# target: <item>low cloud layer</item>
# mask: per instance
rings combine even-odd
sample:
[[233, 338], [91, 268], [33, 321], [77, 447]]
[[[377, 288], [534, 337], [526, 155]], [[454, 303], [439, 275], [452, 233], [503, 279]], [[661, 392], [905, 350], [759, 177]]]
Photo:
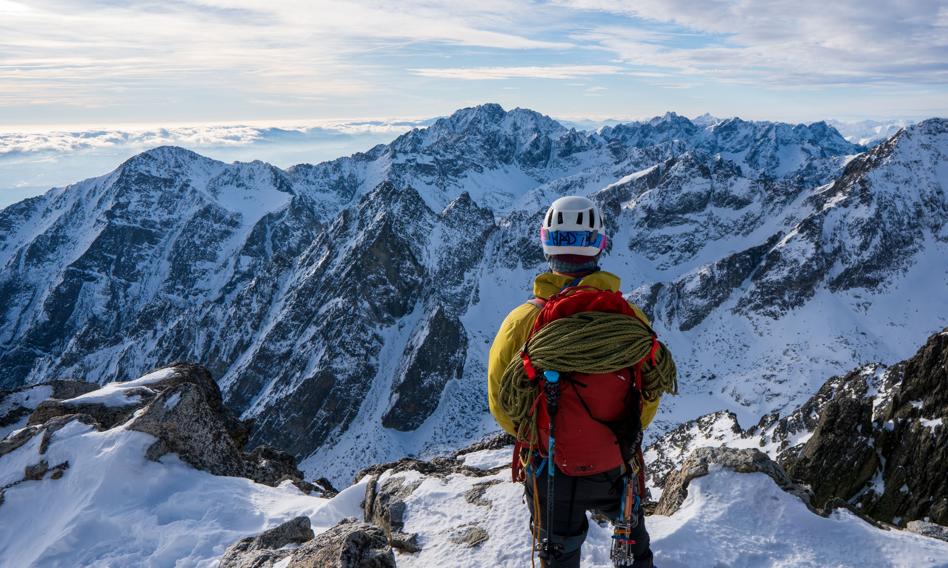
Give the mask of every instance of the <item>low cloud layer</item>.
[[330, 122], [326, 121], [316, 125], [289, 127], [265, 127], [241, 125], [192, 126], [143, 129], [119, 129], [51, 131], [0, 132], [0, 157], [38, 153], [64, 153], [127, 147], [132, 148], [148, 148], [165, 145], [178, 145], [198, 150], [204, 148], [234, 148], [266, 144], [305, 144], [309, 142], [326, 142], [370, 138], [390, 139], [415, 127], [425, 125], [425, 121], [372, 121]]
[[107, 173], [132, 156], [147, 149], [164, 145], [182, 146], [213, 158], [228, 162], [262, 160], [284, 167], [299, 163], [315, 163], [366, 150], [377, 144], [389, 142], [400, 134], [429, 121], [374, 121], [324, 122], [317, 125], [271, 127], [239, 125], [205, 126], [185, 126], [170, 128], [116, 129], [17, 132], [0, 132], [0, 207], [59, 186]]

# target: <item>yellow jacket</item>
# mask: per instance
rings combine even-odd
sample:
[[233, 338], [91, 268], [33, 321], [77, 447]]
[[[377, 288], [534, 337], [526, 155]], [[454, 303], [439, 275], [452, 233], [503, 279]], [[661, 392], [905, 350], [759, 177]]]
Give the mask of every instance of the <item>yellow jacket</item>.
[[[512, 359], [518, 357], [539, 313], [538, 307], [530, 303], [525, 303], [512, 311], [504, 320], [495, 338], [489, 353], [488, 370], [488, 390], [489, 408], [496, 421], [507, 432], [516, 436], [516, 431], [512, 420], [504, 413], [499, 400], [502, 375]], [[534, 295], [539, 298], [547, 299], [562, 290], [574, 277], [547, 272], [536, 276], [534, 283]], [[599, 271], [586, 276], [578, 284], [593, 287], [601, 290], [616, 291], [620, 289], [620, 280], [616, 275], [603, 271]], [[645, 401], [641, 418], [643, 430], [651, 422], [658, 410], [659, 400]], [[630, 303], [631, 307], [645, 322], [650, 321], [636, 305]]]

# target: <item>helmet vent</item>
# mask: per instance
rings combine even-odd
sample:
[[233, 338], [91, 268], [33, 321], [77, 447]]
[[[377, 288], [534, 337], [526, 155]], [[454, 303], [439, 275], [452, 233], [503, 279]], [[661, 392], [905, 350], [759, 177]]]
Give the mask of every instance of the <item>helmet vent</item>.
[[552, 221], [553, 211], [551, 208], [547, 216], [546, 223], [547, 227], [551, 227], [552, 225]]
[[561, 212], [557, 212], [557, 223], [558, 225], [562, 225], [564, 223], [563, 216], [562, 212], [560, 211]]
[[582, 224], [583, 222], [583, 212], [579, 212], [577, 215], [577, 218], [576, 223], [578, 224]]
[[[589, 227], [591, 228], [595, 228], [595, 217], [594, 210], [590, 208], [589, 213]], [[581, 216], [580, 214], [580, 219], [579, 223], [581, 223]]]

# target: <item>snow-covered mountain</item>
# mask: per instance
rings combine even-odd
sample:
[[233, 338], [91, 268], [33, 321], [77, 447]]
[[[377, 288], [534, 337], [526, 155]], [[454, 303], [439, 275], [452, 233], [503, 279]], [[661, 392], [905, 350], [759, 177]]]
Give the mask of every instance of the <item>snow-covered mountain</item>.
[[934, 119], [914, 125], [867, 152], [824, 123], [793, 125], [732, 119], [694, 122], [674, 114], [580, 133], [530, 110], [484, 105], [470, 108], [352, 157], [282, 170], [260, 162], [223, 164], [179, 148], [161, 147], [132, 158], [113, 172], [15, 204], [0, 214], [0, 386], [74, 377], [107, 381], [129, 379], [174, 360], [193, 360], [208, 366], [221, 385], [227, 403], [258, 424], [252, 442], [267, 442], [306, 459], [303, 469], [345, 481], [363, 464], [448, 449], [495, 429], [486, 409], [484, 378], [488, 344], [505, 313], [529, 295], [531, 275], [545, 269], [534, 231], [549, 200], [567, 193], [592, 195], [606, 210], [614, 240], [604, 264], [652, 315], [679, 362], [683, 395], [662, 405], [657, 432], [719, 408], [731, 409], [746, 423], [798, 404], [815, 392], [826, 376], [868, 361], [893, 362], [909, 355], [927, 334], [948, 324], [948, 161], [948, 120]]

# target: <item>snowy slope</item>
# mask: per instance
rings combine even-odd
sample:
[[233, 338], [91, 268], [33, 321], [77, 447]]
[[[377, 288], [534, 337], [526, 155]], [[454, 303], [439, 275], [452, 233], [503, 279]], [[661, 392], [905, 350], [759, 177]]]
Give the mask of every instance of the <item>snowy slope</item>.
[[[683, 507], [671, 516], [651, 515], [647, 521], [657, 565], [675, 567], [716, 566], [749, 567], [857, 567], [866, 566], [943, 567], [948, 565], [948, 543], [897, 530], [880, 530], [846, 511], [838, 511], [825, 518], [810, 511], [800, 499], [781, 490], [770, 477], [761, 473], [746, 474], [720, 469], [691, 482]], [[417, 534], [421, 552], [396, 554], [399, 567], [443, 566], [471, 567], [490, 566], [517, 568], [530, 565], [529, 513], [522, 499], [523, 487], [509, 482], [509, 469], [504, 468], [511, 449], [496, 450], [493, 460], [484, 452], [462, 457], [466, 464], [500, 468], [495, 474], [479, 477], [456, 473], [445, 477], [421, 474], [412, 470], [396, 473], [388, 471], [378, 478], [379, 485], [401, 477], [403, 487], [414, 487], [406, 499], [404, 532]], [[609, 558], [612, 530], [591, 521], [589, 535], [583, 550], [582, 566], [599, 567], [613, 566]], [[473, 547], [462, 544], [462, 537], [474, 534], [483, 541]]]
[[[238, 539], [300, 515], [309, 516], [317, 533], [330, 528], [343, 518], [359, 514], [364, 486], [354, 485], [331, 500], [303, 493], [290, 479], [273, 487], [238, 476], [215, 475], [188, 464], [176, 454], [167, 453], [156, 460], [151, 453], [158, 438], [136, 429], [135, 421], [160, 406], [164, 410], [179, 405], [193, 383], [178, 383], [180, 368], [166, 368], [125, 383], [112, 383], [72, 398], [48, 400], [57, 386], [42, 386], [3, 396], [3, 407], [23, 405], [34, 411], [28, 428], [14, 431], [0, 441], [0, 565], [13, 567], [42, 566], [215, 566], [224, 549]], [[196, 428], [190, 441], [212, 460], [214, 442]], [[130, 419], [111, 427], [98, 421], [110, 417], [109, 410], [132, 406]], [[205, 402], [189, 406], [187, 411], [202, 414], [203, 425], [222, 419], [226, 412], [215, 416]], [[73, 407], [60, 416], [35, 408], [44, 402]], [[155, 398], [152, 388], [176, 390], [171, 396]], [[171, 421], [166, 423], [160, 435], [175, 435]], [[141, 399], [146, 393], [152, 398], [148, 403]]]
[[[144, 451], [155, 439], [144, 433], [119, 430], [96, 433], [91, 427], [73, 423], [54, 434], [46, 459], [56, 464], [67, 460], [71, 464], [61, 481], [30, 481], [6, 490], [0, 513], [0, 556], [8, 566], [131, 566], [149, 562], [155, 566], [183, 565], [192, 566], [214, 566], [215, 560], [233, 541], [303, 513], [323, 521], [316, 526], [327, 529], [340, 519], [358, 510], [358, 502], [350, 503], [349, 510], [337, 513], [326, 499], [304, 495], [289, 483], [274, 489], [242, 478], [220, 477], [198, 471], [170, 455], [159, 463], [146, 461]], [[39, 460], [36, 444], [27, 445], [2, 458], [3, 483], [22, 475], [23, 467]]]
[[259, 425], [252, 442], [273, 444], [306, 459], [306, 469], [345, 483], [364, 463], [452, 449], [496, 428], [486, 411], [484, 377], [487, 347], [505, 313], [529, 295], [532, 275], [545, 269], [534, 231], [549, 200], [567, 193], [589, 194], [606, 209], [614, 242], [602, 265], [622, 277], [624, 289], [650, 312], [680, 364], [682, 396], [662, 405], [657, 432], [722, 407], [734, 411], [744, 424], [803, 402], [826, 376], [872, 360], [890, 363], [907, 356], [927, 334], [948, 324], [945, 120], [926, 120], [866, 153], [824, 123], [797, 125], [732, 119], [691, 121], [675, 114], [580, 133], [533, 111], [486, 105], [466, 109], [364, 153], [284, 171], [258, 162], [225, 165], [181, 149], [158, 148], [131, 159], [113, 173], [13, 205], [0, 213], [0, 384], [7, 387], [73, 376], [101, 382], [131, 378], [174, 360], [195, 360], [207, 366], [219, 381], [229, 404]]

